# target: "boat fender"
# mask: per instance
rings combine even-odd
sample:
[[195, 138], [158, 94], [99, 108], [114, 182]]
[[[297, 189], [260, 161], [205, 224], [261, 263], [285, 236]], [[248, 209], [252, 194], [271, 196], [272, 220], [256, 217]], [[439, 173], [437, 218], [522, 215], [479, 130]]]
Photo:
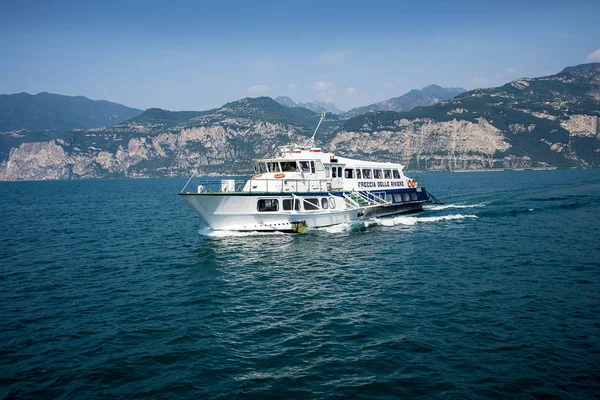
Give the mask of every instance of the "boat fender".
[[261, 175], [263, 174], [257, 174], [253, 176], [252, 179], [257, 179], [263, 176]]
[[283, 173], [278, 173], [274, 175], [275, 178], [280, 179], [285, 177], [285, 174]]
[[366, 213], [366, 209], [362, 209], [357, 215], [359, 217], [363, 217]]

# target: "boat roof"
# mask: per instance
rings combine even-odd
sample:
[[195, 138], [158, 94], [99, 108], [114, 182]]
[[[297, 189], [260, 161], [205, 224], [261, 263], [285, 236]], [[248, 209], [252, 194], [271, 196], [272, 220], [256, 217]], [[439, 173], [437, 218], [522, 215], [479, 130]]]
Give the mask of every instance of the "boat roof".
[[323, 152], [319, 149], [312, 149], [308, 150], [304, 149], [296, 149], [292, 152], [285, 153], [278, 157], [268, 158], [255, 160], [258, 162], [277, 162], [309, 160], [319, 160], [324, 163], [340, 164], [344, 165], [364, 167], [391, 168], [398, 168], [403, 169], [405, 166], [399, 163], [367, 161], [335, 156], [334, 153]]

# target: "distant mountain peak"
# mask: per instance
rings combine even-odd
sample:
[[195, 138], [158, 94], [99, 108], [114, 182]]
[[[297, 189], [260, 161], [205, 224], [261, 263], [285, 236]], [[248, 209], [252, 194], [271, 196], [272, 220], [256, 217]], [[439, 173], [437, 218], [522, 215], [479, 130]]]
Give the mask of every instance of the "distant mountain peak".
[[273, 100], [286, 107], [300, 107], [305, 108], [317, 113], [321, 113], [324, 109], [327, 112], [334, 114], [342, 114], [345, 112], [338, 108], [333, 102], [329, 101], [320, 101], [316, 100], [311, 102], [301, 103], [296, 103], [290, 98], [286, 96], [279, 96]]
[[351, 118], [352, 117], [370, 112], [383, 111], [397, 111], [395, 112], [409, 111], [418, 106], [427, 106], [432, 105], [464, 93], [466, 90], [462, 88], [445, 88], [435, 84], [431, 84], [419, 89], [413, 89], [401, 96], [393, 98], [366, 106], [354, 108], [343, 115]]
[[297, 107], [298, 105], [297, 103], [293, 101], [290, 97], [286, 96], [279, 96], [274, 99], [274, 100], [280, 104], [287, 107]]

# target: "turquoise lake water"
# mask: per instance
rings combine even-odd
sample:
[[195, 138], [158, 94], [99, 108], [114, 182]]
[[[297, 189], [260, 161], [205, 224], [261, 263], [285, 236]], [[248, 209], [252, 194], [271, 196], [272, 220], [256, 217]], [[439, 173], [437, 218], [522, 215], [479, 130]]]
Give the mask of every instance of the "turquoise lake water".
[[187, 179], [0, 182], [0, 398], [381, 398], [526, 398], [554, 396], [560, 398], [599, 398], [600, 394], [600, 170], [576, 170], [421, 174], [417, 179], [446, 205], [429, 206], [422, 213], [374, 220], [297, 234], [220, 233], [211, 231], [177, 194]]

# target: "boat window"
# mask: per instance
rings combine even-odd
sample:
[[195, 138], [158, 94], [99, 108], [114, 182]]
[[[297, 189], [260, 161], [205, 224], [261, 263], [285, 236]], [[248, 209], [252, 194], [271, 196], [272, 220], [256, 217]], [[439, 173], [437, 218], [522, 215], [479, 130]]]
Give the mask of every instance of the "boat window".
[[343, 174], [342, 176], [343, 173], [342, 170], [343, 172], [343, 167], [338, 167], [338, 177], [342, 178]]
[[381, 169], [374, 169], [373, 172], [374, 179], [381, 179], [383, 178], [383, 174]]
[[371, 170], [369, 169], [362, 169], [362, 171], [364, 179], [371, 179]]
[[344, 177], [348, 179], [353, 179], [354, 177], [354, 169], [345, 169], [345, 175]]
[[315, 165], [314, 161], [311, 161], [310, 163], [311, 169], [311, 173], [314, 174], [315, 172]]
[[334, 209], [336, 205], [334, 197], [329, 197], [329, 208]]
[[362, 179], [362, 177], [361, 170], [357, 168], [356, 171], [356, 179]]
[[309, 166], [309, 162], [307, 161], [301, 161], [299, 162], [301, 170], [304, 172], [308, 172], [310, 170]]
[[328, 178], [330, 177], [330, 167], [325, 167], [325, 177]]
[[398, 170], [394, 169], [393, 172], [393, 178], [396, 179], [401, 179], [401, 178], [400, 174]]
[[322, 171], [324, 170], [323, 163], [320, 161], [316, 161], [315, 166], [316, 164], [316, 170], [318, 171]]
[[281, 172], [280, 168], [279, 167], [279, 163], [277, 162], [268, 162], [267, 164], [268, 172]]
[[400, 193], [396, 193], [392, 196], [394, 197], [394, 202], [398, 203], [402, 202], [402, 194]]
[[333, 167], [332, 170], [332, 178], [337, 178], [337, 167]]
[[384, 173], [384, 178], [387, 179], [391, 179], [392, 177], [392, 175], [391, 170], [387, 169], [383, 171]]
[[281, 166], [282, 172], [294, 172], [297, 170], [297, 166], [295, 161], [284, 161], [286, 162], [281, 162]]
[[292, 201], [292, 199], [284, 199], [282, 203], [283, 209], [283, 210], [288, 211], [292, 210], [292, 208], [293, 206], [294, 208], [293, 209], [298, 210], [300, 209], [300, 202], [298, 199], [294, 200], [294, 204]]
[[416, 201], [417, 199], [417, 194], [416, 192], [412, 192], [411, 194], [410, 192], [410, 196], [411, 200]]
[[410, 196], [409, 193], [404, 193], [403, 196], [404, 201], [406, 202], [410, 200]]
[[321, 208], [326, 209], [328, 208], [328, 200], [325, 196], [324, 198], [321, 198]]
[[259, 162], [261, 163], [257, 163], [257, 173], [266, 173], [267, 171], [266, 164], [263, 162]]
[[311, 210], [318, 210], [319, 208], [318, 204], [318, 199], [316, 198], [307, 198], [309, 199], [304, 199], [303, 204], [304, 210], [310, 211]]
[[278, 199], [259, 199], [257, 202], [257, 209], [259, 212], [278, 211], [279, 208], [279, 204]]

